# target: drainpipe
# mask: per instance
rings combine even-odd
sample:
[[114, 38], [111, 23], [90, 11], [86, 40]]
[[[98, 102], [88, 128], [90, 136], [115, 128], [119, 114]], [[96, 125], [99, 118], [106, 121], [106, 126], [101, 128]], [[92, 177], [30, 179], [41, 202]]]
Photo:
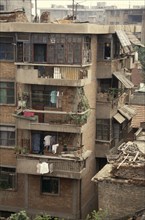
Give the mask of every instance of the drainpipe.
[[80, 219], [82, 219], [82, 206], [81, 208], [82, 204], [81, 200], [82, 198], [81, 199], [82, 195], [81, 184], [81, 178], [79, 181], [79, 205], [80, 215]]

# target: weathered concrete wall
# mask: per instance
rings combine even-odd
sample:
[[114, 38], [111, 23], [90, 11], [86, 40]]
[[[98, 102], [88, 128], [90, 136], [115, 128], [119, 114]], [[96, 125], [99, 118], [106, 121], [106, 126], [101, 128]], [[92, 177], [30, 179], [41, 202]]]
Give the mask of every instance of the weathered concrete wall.
[[121, 217], [130, 216], [138, 210], [144, 208], [145, 190], [145, 186], [132, 184], [120, 183], [116, 181], [115, 182], [107, 181], [103, 181], [98, 183], [98, 194], [99, 204], [99, 208], [102, 208], [103, 210], [107, 210], [110, 218], [109, 217], [110, 220], [121, 219]]

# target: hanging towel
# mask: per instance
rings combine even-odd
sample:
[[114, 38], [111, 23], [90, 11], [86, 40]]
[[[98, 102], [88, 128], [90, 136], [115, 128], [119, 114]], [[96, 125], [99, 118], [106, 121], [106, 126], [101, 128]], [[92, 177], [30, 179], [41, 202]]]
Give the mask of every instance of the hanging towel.
[[40, 170], [41, 164], [39, 162], [36, 167], [37, 170], [35, 171], [40, 174]]
[[51, 91], [50, 95], [51, 99], [50, 97], [50, 101], [52, 104], [56, 104], [57, 98], [57, 91]]
[[56, 144], [52, 145], [52, 153], [55, 154], [56, 154], [58, 146], [59, 146], [59, 144]]
[[53, 171], [53, 163], [50, 163], [49, 166], [49, 172], [52, 173]]
[[51, 137], [53, 136], [48, 135], [44, 137], [44, 144], [45, 148], [46, 146], [50, 146]]
[[49, 170], [48, 163], [44, 162], [42, 162], [40, 166], [40, 172], [41, 174], [45, 174], [49, 172]]

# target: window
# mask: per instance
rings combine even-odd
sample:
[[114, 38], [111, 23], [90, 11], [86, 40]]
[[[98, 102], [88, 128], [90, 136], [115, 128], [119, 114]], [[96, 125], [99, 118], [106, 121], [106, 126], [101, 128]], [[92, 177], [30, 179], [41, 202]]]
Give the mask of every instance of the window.
[[32, 102], [33, 106], [37, 105], [41, 105], [40, 104], [47, 107], [55, 107], [53, 108], [57, 107], [57, 89], [56, 87], [52, 87], [51, 85], [51, 87], [47, 86], [36, 88], [34, 85], [32, 88]]
[[14, 56], [13, 45], [9, 43], [0, 43], [0, 60], [13, 60], [14, 58]]
[[104, 50], [104, 59], [108, 59], [107, 60], [111, 58], [111, 44], [109, 43], [105, 43]]
[[0, 4], [0, 11], [4, 11], [4, 5]]
[[15, 168], [1, 167], [0, 168], [0, 189], [8, 190], [12, 190], [16, 189], [16, 170]]
[[108, 119], [97, 119], [96, 122], [96, 136], [97, 140], [105, 140], [109, 141], [110, 139], [110, 120]]
[[46, 59], [47, 49], [47, 45], [45, 44], [34, 44], [34, 62], [46, 62], [47, 58]]
[[60, 184], [59, 178], [55, 178], [51, 177], [42, 176], [41, 183], [41, 189], [42, 193], [57, 194], [58, 196], [59, 192]]
[[99, 80], [100, 84], [100, 90], [99, 88], [100, 92], [107, 93], [111, 87], [111, 79], [107, 78], [109, 79], [105, 78], [107, 79], [101, 79]]
[[15, 102], [15, 95], [14, 86], [14, 82], [0, 82], [0, 104], [14, 104]]
[[0, 146], [13, 146], [14, 148], [15, 144], [15, 127], [13, 126], [0, 126]]
[[0, 60], [14, 60], [14, 49], [13, 38], [11, 37], [0, 37]]

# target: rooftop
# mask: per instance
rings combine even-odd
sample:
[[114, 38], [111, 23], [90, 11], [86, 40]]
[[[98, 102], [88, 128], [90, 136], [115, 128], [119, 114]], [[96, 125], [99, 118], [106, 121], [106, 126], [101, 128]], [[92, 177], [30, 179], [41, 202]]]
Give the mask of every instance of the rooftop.
[[118, 30], [121, 30], [135, 32], [141, 32], [141, 26], [139, 25], [101, 25], [86, 23], [70, 23], [65, 24], [45, 23], [35, 23], [23, 22], [23, 26], [21, 22], [6, 22], [2, 21], [0, 25], [0, 32], [21, 32], [48, 33], [59, 33], [86, 34], [108, 34], [115, 33], [117, 29]]

